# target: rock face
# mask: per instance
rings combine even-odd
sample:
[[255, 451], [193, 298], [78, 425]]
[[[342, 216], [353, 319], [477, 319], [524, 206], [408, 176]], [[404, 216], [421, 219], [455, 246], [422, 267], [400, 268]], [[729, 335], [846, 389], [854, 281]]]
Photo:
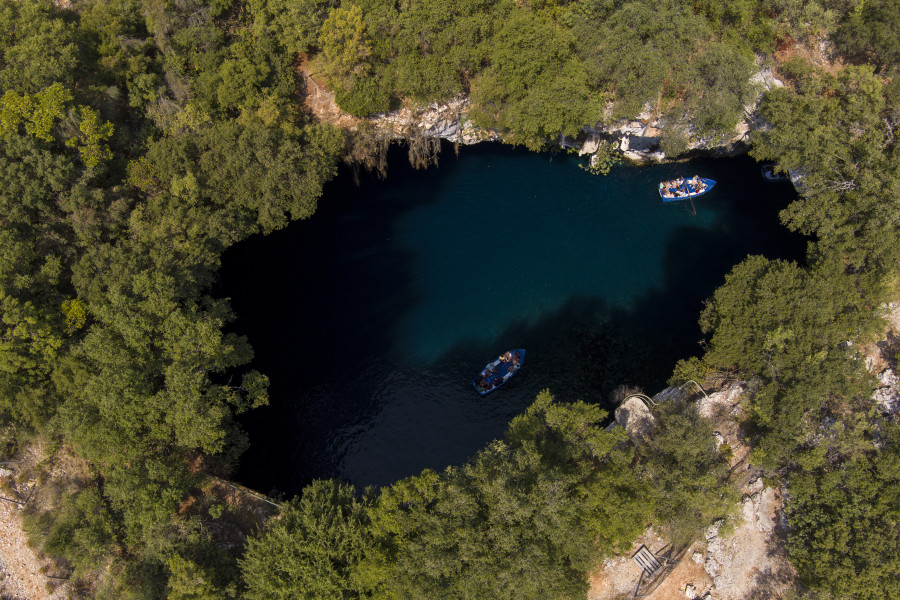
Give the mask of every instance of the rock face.
[[873, 348], [862, 348], [867, 370], [876, 376], [880, 383], [872, 397], [878, 408], [885, 415], [891, 415], [900, 411], [900, 379], [894, 370], [887, 365], [896, 363], [895, 355], [900, 338], [900, 303], [893, 302], [882, 306], [882, 314], [888, 326], [884, 339], [877, 342]]
[[[657, 113], [656, 108], [648, 103], [634, 119], [625, 119], [603, 126], [586, 126], [576, 139], [561, 138], [558, 142], [564, 147], [576, 150], [581, 155], [593, 155], [600, 149], [601, 143], [612, 143], [627, 160], [639, 164], [652, 164], [666, 161], [668, 157], [660, 148], [663, 129], [674, 125], [683, 129], [688, 137], [687, 150], [707, 152], [720, 156], [740, 154], [745, 150], [750, 131], [765, 126], [756, 113], [763, 92], [784, 85], [759, 58], [759, 67], [750, 80], [756, 92], [753, 102], [744, 107], [744, 118], [735, 128], [731, 136], [724, 139], [704, 138], [689, 121], [682, 122]], [[414, 135], [445, 139], [452, 142], [466, 144], [502, 140], [499, 132], [479, 129], [467, 118], [470, 102], [467, 97], [461, 96], [445, 103], [435, 103], [425, 106], [410, 106], [370, 119], [376, 126], [389, 130], [393, 137], [402, 138]]]
[[750, 481], [744, 489], [745, 493], [741, 506], [743, 521], [729, 536], [720, 536], [720, 529], [724, 522], [720, 520], [706, 531], [706, 554], [704, 569], [713, 581], [713, 597], [734, 600], [746, 598], [752, 590], [758, 593], [765, 591], [766, 595], [753, 597], [781, 597], [789, 577], [778, 576], [788, 567], [781, 548], [772, 545], [777, 515], [780, 513], [781, 501], [779, 490], [765, 486], [762, 477]]
[[877, 376], [882, 386], [875, 390], [872, 400], [873, 399], [882, 413], [887, 415], [895, 413], [900, 409], [900, 378], [896, 375], [892, 369], [887, 369]]
[[652, 432], [655, 425], [655, 418], [645, 403], [637, 397], [631, 397], [616, 409], [615, 414], [616, 423], [625, 428], [626, 431], [633, 442], [639, 443], [646, 439]]
[[409, 106], [396, 111], [375, 117], [371, 121], [378, 127], [387, 129], [397, 138], [408, 137], [412, 128], [418, 135], [427, 137], [445, 139], [451, 142], [465, 144], [474, 144], [484, 141], [498, 141], [502, 138], [498, 132], [479, 129], [467, 117], [470, 102], [467, 97], [461, 96], [445, 103], [435, 103], [425, 106]]
[[737, 416], [736, 411], [739, 401], [742, 395], [746, 390], [746, 383], [742, 382], [737, 382], [718, 392], [713, 393], [698, 400], [697, 405], [698, 411], [700, 415], [708, 419], [713, 418], [717, 412], [723, 412], [731, 416]]

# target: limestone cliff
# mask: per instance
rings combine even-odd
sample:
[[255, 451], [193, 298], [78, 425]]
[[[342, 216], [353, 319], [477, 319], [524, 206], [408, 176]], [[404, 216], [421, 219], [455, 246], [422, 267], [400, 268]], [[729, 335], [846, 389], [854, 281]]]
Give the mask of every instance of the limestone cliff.
[[[643, 111], [632, 119], [625, 119], [606, 125], [586, 126], [576, 139], [560, 138], [559, 145], [573, 149], [581, 155], [595, 155], [604, 143], [612, 143], [620, 154], [629, 161], [640, 164], [664, 162], [670, 159], [660, 147], [661, 136], [664, 128], [677, 124], [687, 135], [687, 152], [702, 152], [720, 156], [740, 154], [745, 151], [750, 131], [763, 125], [759, 119], [757, 111], [761, 97], [766, 90], [784, 85], [760, 60], [759, 68], [751, 78], [756, 94], [753, 102], [744, 107], [744, 118], [735, 126], [733, 135], [724, 139], [703, 136], [688, 118], [682, 121], [665, 114], [658, 114], [654, 106], [646, 105]], [[391, 137], [400, 138], [408, 137], [411, 130], [420, 136], [444, 139], [459, 144], [473, 144], [485, 141], [501, 141], [500, 132], [480, 129], [468, 117], [470, 102], [466, 96], [460, 96], [449, 101], [418, 106], [408, 105], [399, 110], [369, 118], [373, 125], [388, 132]]]

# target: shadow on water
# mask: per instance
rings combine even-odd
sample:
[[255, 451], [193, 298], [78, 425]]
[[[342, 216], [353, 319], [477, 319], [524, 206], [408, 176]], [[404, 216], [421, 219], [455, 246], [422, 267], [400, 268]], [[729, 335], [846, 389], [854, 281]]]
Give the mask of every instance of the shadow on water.
[[[698, 220], [685, 219], [681, 204], [664, 207], [680, 225], [667, 229], [659, 246], [661, 274], [654, 284], [636, 291], [628, 303], [596, 293], [570, 292], [564, 301], [541, 310], [539, 317], [511, 314], [502, 328], [485, 336], [467, 335], [461, 324], [453, 342], [426, 359], [396, 352], [398, 324], [429, 298], [416, 277], [422, 278], [416, 248], [397, 244], [398, 224], [408, 214], [440, 198], [467, 169], [483, 169], [492, 160], [534, 160], [532, 155], [502, 147], [464, 148], [468, 164], [445, 151], [438, 175], [410, 170], [402, 157], [392, 157], [388, 182], [370, 182], [356, 190], [344, 176], [329, 187], [315, 217], [269, 236], [252, 239], [226, 253], [220, 295], [230, 296], [238, 318], [234, 330], [247, 335], [257, 354], [253, 366], [269, 375], [271, 404], [242, 419], [252, 441], [236, 479], [256, 489], [294, 494], [314, 478], [340, 477], [359, 485], [385, 485], [423, 470], [461, 464], [489, 441], [501, 437], [509, 421], [529, 405], [541, 389], [549, 387], [559, 401], [580, 399], [607, 407], [610, 392], [622, 384], [637, 386], [652, 394], [662, 388], [676, 360], [700, 353], [697, 319], [703, 304], [733, 265], [749, 253], [800, 259], [805, 242], [777, 225], [777, 212], [793, 197], [790, 188], [761, 182], [755, 163], [747, 158], [693, 161], [680, 170], [715, 173], [720, 189], [741, 189], [745, 201], [697, 201]], [[471, 378], [497, 353], [518, 346], [529, 350], [522, 372], [497, 392], [481, 399], [470, 386]], [[664, 168], [620, 170], [621, 179], [639, 177], [643, 186], [668, 175]], [[461, 318], [451, 303], [432, 309], [436, 320]], [[591, 245], [579, 250], [590, 261]], [[578, 174], [563, 177], [577, 185]], [[548, 248], [562, 244], [557, 240], [547, 240]], [[448, 273], [455, 265], [436, 265]], [[556, 156], [554, 164], [572, 159]]]

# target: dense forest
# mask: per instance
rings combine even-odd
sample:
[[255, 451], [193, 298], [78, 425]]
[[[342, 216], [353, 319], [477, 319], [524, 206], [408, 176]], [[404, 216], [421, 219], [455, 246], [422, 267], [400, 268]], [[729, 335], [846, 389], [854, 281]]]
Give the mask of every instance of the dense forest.
[[[36, 440], [79, 456], [90, 470], [47, 509], [27, 514], [29, 532], [45, 551], [69, 561], [77, 594], [98, 598], [385, 598], [584, 598], [589, 570], [655, 522], [680, 543], [734, 510], [736, 494], [724, 483], [729, 461], [690, 402], [665, 405], [651, 439], [635, 447], [621, 430], [606, 430], [607, 414], [595, 406], [542, 393], [499, 439], [461, 467], [423, 473], [379, 490], [358, 490], [337, 481], [315, 482], [244, 543], [223, 543], [218, 524], [233, 508], [205, 492], [210, 475], [227, 476], [248, 444], [234, 417], [268, 401], [266, 374], [246, 369], [254, 354], [246, 340], [229, 332], [230, 308], [211, 293], [223, 250], [256, 233], [267, 233], [314, 214], [324, 183], [373, 144], [368, 128], [349, 131], [315, 121], [303, 108], [302, 62], [329, 84], [341, 109], [360, 117], [402, 106], [468, 95], [476, 125], [500, 131], [506, 141], [537, 150], [589, 126], [634, 116], [648, 105], [670, 117], [662, 145], [675, 155], [687, 136], [715, 139], [729, 135], [755, 91], [749, 80], [761, 64], [775, 69], [787, 85], [764, 94], [749, 153], [802, 176], [800, 197], [781, 214], [785, 226], [811, 237], [804, 265], [751, 256], [735, 267], [698, 317], [707, 337], [702, 355], [678, 363], [671, 382], [729, 378], [749, 381], [747, 430], [754, 464], [787, 487], [788, 550], [803, 598], [900, 598], [900, 428], [870, 401], [873, 385], [857, 347], [884, 330], [879, 307], [897, 298], [900, 220], [900, 92], [899, 1], [893, 0], [134, 0], [0, 0], [0, 220], [0, 456], [9, 457]], [[826, 42], [835, 60], [823, 68], [785, 50]]]

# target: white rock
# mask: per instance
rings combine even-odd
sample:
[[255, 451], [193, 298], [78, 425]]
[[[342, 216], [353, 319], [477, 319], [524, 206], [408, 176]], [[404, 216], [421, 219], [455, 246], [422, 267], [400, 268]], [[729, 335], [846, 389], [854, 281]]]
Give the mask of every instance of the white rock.
[[775, 501], [775, 490], [772, 488], [765, 488], [760, 493], [758, 505], [756, 510], [757, 528], [760, 532], [770, 532], [774, 530], [773, 508]]
[[596, 153], [599, 148], [600, 141], [599, 137], [595, 136], [591, 136], [582, 146], [578, 153], [580, 155], [588, 154], [592, 154]]
[[703, 558], [703, 554], [699, 551], [695, 551], [692, 555], [692, 561], [697, 564], [702, 564], [704, 560]]
[[720, 528], [724, 521], [720, 520], [714, 523], [707, 528], [706, 532], [706, 536], [707, 541], [711, 541], [717, 538], [718, 532]]
[[0, 468], [0, 478], [4, 478], [12, 476], [14, 472], [11, 470], [3, 468]]
[[697, 596], [696, 589], [694, 585], [689, 583], [685, 587], [684, 593], [686, 598], [690, 600], [694, 600]]
[[625, 428], [633, 442], [640, 442], [647, 438], [652, 432], [655, 425], [655, 418], [645, 403], [639, 398], [635, 397], [631, 397], [615, 410], [615, 421]]
[[719, 432], [717, 431], [712, 435], [714, 435], [716, 446], [716, 450], [720, 450], [719, 449], [724, 442], [725, 444], [725, 440], [724, 436]]
[[717, 407], [723, 407], [730, 409], [736, 406], [746, 388], [744, 383], [740, 382], [732, 385], [721, 391], [703, 397], [697, 403], [698, 413], [705, 418], [712, 418]]
[[708, 556], [704, 564], [704, 569], [710, 577], [715, 577], [719, 570], [721, 566], [715, 559], [710, 556]]
[[742, 503], [741, 509], [742, 511], [742, 516], [745, 522], [751, 523], [755, 520], [756, 510], [753, 501], [751, 497], [745, 497]]
[[752, 480], [748, 486], [748, 489], [752, 495], [753, 494], [760, 491], [764, 488], [764, 483], [762, 477], [757, 477], [756, 479]]

